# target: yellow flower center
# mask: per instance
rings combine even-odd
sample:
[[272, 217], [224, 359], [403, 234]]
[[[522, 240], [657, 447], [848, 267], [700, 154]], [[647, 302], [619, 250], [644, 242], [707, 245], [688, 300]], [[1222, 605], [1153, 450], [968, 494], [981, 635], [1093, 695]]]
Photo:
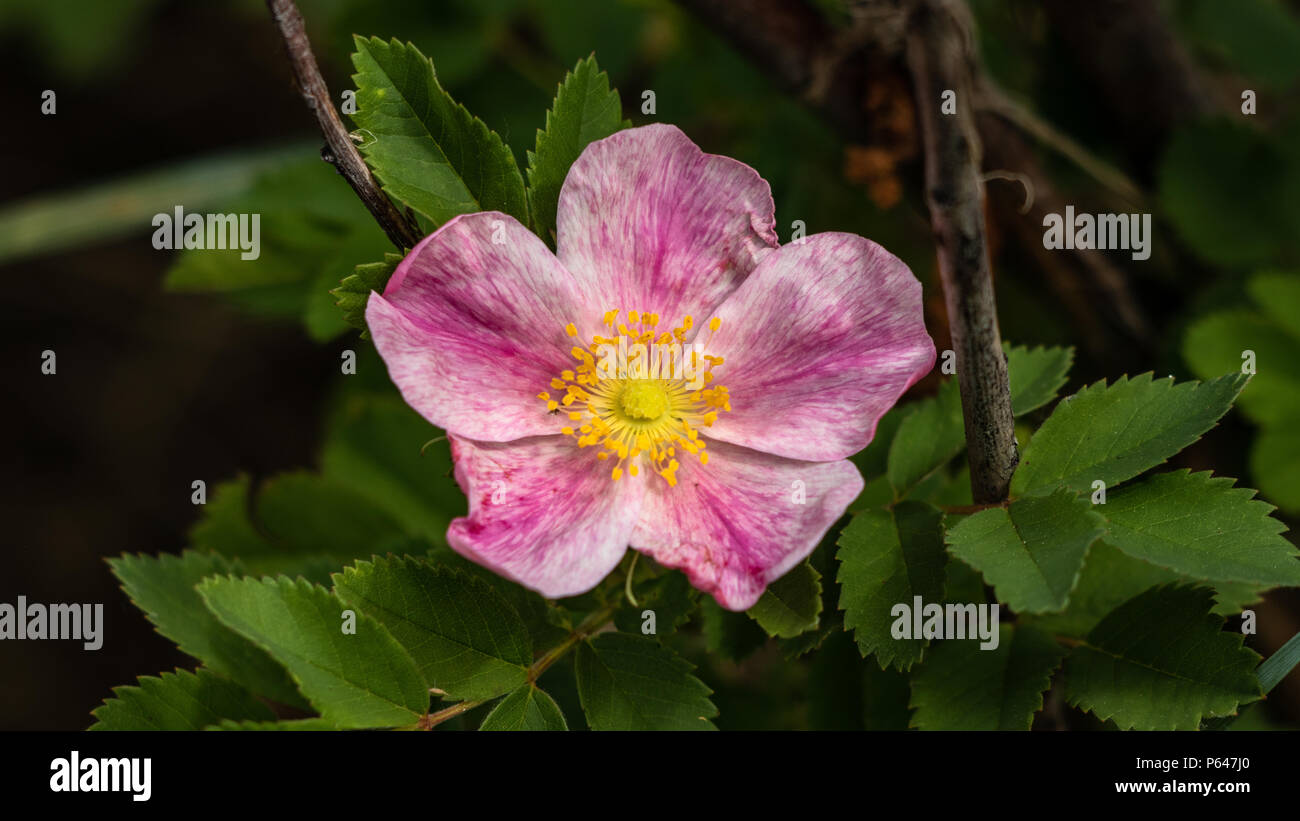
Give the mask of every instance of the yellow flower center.
[[[566, 412], [571, 423], [560, 430], [575, 439], [578, 447], [599, 447], [596, 459], [617, 458], [610, 477], [617, 482], [626, 470], [635, 477], [643, 461], [673, 487], [676, 483], [678, 448], [708, 463], [706, 444], [697, 431], [712, 425], [719, 411], [730, 411], [728, 389], [713, 383], [712, 367], [723, 364], [723, 358], [706, 354], [708, 340], [686, 344], [683, 340], [693, 324], [692, 316], [685, 316], [681, 325], [670, 331], [657, 332], [658, 315], [629, 309], [626, 322], [620, 322], [617, 308], [604, 314], [604, 324], [619, 334], [611, 337], [596, 335], [588, 346], [570, 350], [577, 364], [550, 381], [550, 388], [563, 392], [557, 400], [547, 391], [538, 394], [552, 413]], [[721, 323], [716, 317], [709, 322], [709, 339]], [[570, 337], [578, 336], [574, 323], [565, 327]]]
[[656, 381], [638, 380], [626, 382], [619, 394], [619, 404], [624, 414], [634, 420], [657, 420], [662, 416], [669, 406], [668, 390]]

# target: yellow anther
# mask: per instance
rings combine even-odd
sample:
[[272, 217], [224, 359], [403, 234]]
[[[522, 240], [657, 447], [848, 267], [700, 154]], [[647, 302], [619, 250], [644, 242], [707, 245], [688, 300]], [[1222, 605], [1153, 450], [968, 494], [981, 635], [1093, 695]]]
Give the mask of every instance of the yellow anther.
[[[559, 428], [562, 435], [574, 437], [577, 447], [594, 447], [597, 460], [617, 459], [610, 476], [617, 482], [625, 472], [638, 477], [643, 461], [648, 469], [660, 475], [670, 487], [677, 485], [678, 449], [707, 464], [706, 443], [697, 432], [716, 421], [719, 409], [730, 409], [725, 387], [713, 385], [712, 367], [723, 365], [723, 357], [701, 354], [685, 346], [687, 332], [693, 328], [693, 317], [685, 316], [679, 327], [657, 333], [653, 330], [660, 320], [659, 314], [643, 310], [626, 310], [627, 323], [619, 323], [622, 310], [611, 309], [603, 314], [604, 325], [618, 330], [618, 335], [594, 335], [590, 344], [572, 347], [571, 354], [578, 364], [548, 381], [551, 388], [564, 392], [557, 403], [550, 393], [537, 394], [552, 412], [563, 406], [571, 423]], [[673, 357], [682, 370], [699, 375], [691, 366], [702, 367], [704, 387], [697, 388], [683, 373], [669, 373], [654, 367], [642, 370], [638, 366], [660, 361], [648, 351], [657, 344], [684, 346]], [[607, 346], [613, 346], [628, 358], [629, 368], [611, 372], [606, 368]], [[577, 337], [575, 323], [565, 325], [566, 335]], [[715, 331], [720, 323], [716, 317], [708, 323]]]

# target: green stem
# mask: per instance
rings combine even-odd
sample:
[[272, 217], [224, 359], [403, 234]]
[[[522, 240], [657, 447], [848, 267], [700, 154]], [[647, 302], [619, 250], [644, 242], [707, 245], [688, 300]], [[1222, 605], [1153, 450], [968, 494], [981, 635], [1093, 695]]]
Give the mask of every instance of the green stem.
[[[544, 672], [580, 642], [601, 629], [609, 623], [618, 607], [618, 602], [616, 601], [604, 605], [586, 618], [558, 644], [533, 663], [527, 671], [527, 680], [530, 685], [534, 685]], [[429, 730], [441, 723], [467, 712], [492, 700], [493, 699], [479, 699], [463, 701], [423, 717], [418, 724], [419, 729]]]
[[624, 592], [628, 601], [634, 608], [639, 606], [633, 592], [633, 583], [636, 566], [640, 553], [633, 550], [631, 561], [626, 575]]

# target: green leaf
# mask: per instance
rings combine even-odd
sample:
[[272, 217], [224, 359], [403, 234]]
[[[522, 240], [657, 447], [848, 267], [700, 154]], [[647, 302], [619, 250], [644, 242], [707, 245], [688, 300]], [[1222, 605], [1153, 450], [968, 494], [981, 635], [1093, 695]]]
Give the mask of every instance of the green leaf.
[[748, 613], [771, 636], [790, 638], [817, 627], [822, 609], [822, 595], [821, 575], [805, 560], [769, 586]]
[[1300, 78], [1300, 25], [1285, 4], [1269, 0], [1240, 0], [1227, 4], [1213, 0], [1192, 0], [1188, 17], [1191, 35], [1205, 48], [1226, 59], [1232, 68], [1270, 88], [1282, 90]]
[[418, 533], [405, 527], [386, 512], [383, 506], [364, 493], [329, 476], [295, 471], [270, 478], [254, 495], [246, 477], [218, 486], [204, 516], [190, 533], [194, 547], [215, 551], [228, 558], [239, 558], [249, 574], [299, 576], [327, 584], [330, 573], [355, 559], [389, 551], [407, 552]]
[[413, 660], [380, 623], [364, 613], [356, 613], [355, 634], [344, 633], [344, 603], [321, 586], [282, 577], [260, 579], [210, 578], [198, 587], [204, 601], [223, 623], [261, 646], [288, 669], [301, 690], [322, 717], [341, 728], [367, 728], [411, 725], [428, 712], [429, 690]]
[[1237, 402], [1240, 411], [1258, 424], [1286, 426], [1300, 413], [1300, 342], [1285, 329], [1269, 318], [1250, 310], [1235, 309], [1212, 314], [1197, 321], [1188, 328], [1183, 345], [1183, 355], [1195, 373], [1204, 376], [1242, 370], [1243, 352], [1254, 352], [1256, 371]]
[[1088, 547], [1104, 533], [1105, 520], [1093, 510], [1088, 501], [1063, 488], [1049, 495], [1016, 500], [1006, 508], [993, 508], [969, 516], [947, 531], [947, 540], [952, 554], [981, 572], [987, 582], [995, 588], [998, 599], [1017, 612], [1038, 613], [1063, 610], [1082, 570]]
[[1191, 578], [1214, 582], [1233, 581], [1272, 586], [1300, 586], [1300, 552], [1281, 535], [1287, 526], [1269, 515], [1274, 506], [1255, 499], [1255, 490], [1233, 487], [1235, 480], [1182, 470], [1156, 475], [1111, 494], [1103, 508], [1109, 523], [1107, 541], [1129, 555], [1178, 572]]
[[219, 724], [206, 728], [211, 731], [337, 731], [337, 727], [327, 720], [319, 718], [298, 719], [273, 721], [235, 721], [225, 718]]
[[864, 477], [882, 478], [887, 470], [888, 455], [897, 432], [904, 419], [916, 411], [921, 402], [912, 402], [902, 405], [894, 405], [878, 422], [872, 439], [868, 446], [850, 458], [859, 468]]
[[[1287, 191], [1296, 186], [1297, 170], [1271, 136], [1244, 123], [1223, 120], [1214, 122], [1194, 122], [1176, 131], [1157, 168], [1159, 206], [1172, 224], [1182, 241], [1202, 258], [1219, 266], [1245, 267], [1269, 264], [1276, 260], [1290, 237], [1294, 236], [1300, 217]], [[1223, 208], [1222, 203], [1234, 203], [1232, 208]]]
[[417, 559], [377, 558], [369, 562], [359, 562], [333, 577], [337, 596], [382, 623], [415, 661], [429, 686], [443, 691], [454, 700], [486, 699], [508, 692], [524, 683], [533, 657], [528, 631], [513, 607], [484, 582], [449, 568], [435, 567]]
[[1061, 401], [1028, 443], [1012, 482], [1011, 495], [1048, 492], [1059, 482], [1076, 491], [1090, 491], [1095, 480], [1115, 485], [1165, 461], [1207, 432], [1228, 409], [1248, 379], [1242, 374], [1232, 374], [1207, 381], [1174, 384], [1172, 378], [1153, 381], [1150, 373], [1133, 378], [1122, 377], [1109, 387], [1102, 380]]
[[[986, 603], [989, 597], [985, 589], [985, 582], [981, 574], [971, 566], [956, 558], [949, 557], [944, 568], [945, 579], [944, 598], [945, 602], [974, 603]], [[963, 517], [951, 513], [944, 521], [945, 526], [954, 524]]]
[[880, 475], [875, 478], [867, 481], [861, 493], [849, 506], [849, 513], [855, 513], [876, 508], [889, 506], [895, 499], [895, 493], [886, 475]]
[[210, 248], [181, 250], [165, 279], [167, 289], [176, 291], [225, 294], [251, 313], [301, 320], [316, 341], [326, 341], [346, 329], [329, 303], [328, 289], [339, 284], [355, 265], [383, 254], [388, 242], [345, 182], [317, 157], [301, 158], [262, 177], [245, 196], [223, 204], [224, 213], [259, 215], [258, 257], [246, 260], [236, 242], [226, 249]]
[[456, 569], [488, 585], [516, 611], [527, 628], [533, 647], [547, 647], [558, 643], [569, 635], [572, 625], [565, 611], [539, 594], [526, 588], [466, 559], [448, 548], [439, 548], [430, 551], [426, 558], [432, 563]]
[[88, 729], [100, 731], [141, 730], [198, 730], [226, 719], [271, 720], [274, 716], [270, 710], [237, 684], [201, 668], [195, 673], [178, 670], [172, 673], [162, 673], [160, 677], [139, 677], [137, 686], [122, 686], [113, 688], [114, 696], [91, 713], [98, 721]]
[[286, 671], [259, 647], [225, 627], [206, 609], [195, 587], [204, 577], [242, 573], [240, 566], [217, 555], [186, 551], [180, 556], [162, 554], [155, 558], [128, 554], [108, 562], [132, 602], [144, 611], [159, 633], [175, 642], [182, 651], [198, 659], [214, 672], [226, 676], [255, 693], [284, 704], [302, 707], [306, 706]]
[[274, 549], [253, 525], [250, 507], [252, 495], [252, 484], [248, 475], [241, 475], [236, 479], [221, 483], [213, 487], [210, 499], [203, 509], [202, 518], [194, 525], [189, 534], [190, 543], [197, 550], [216, 552], [228, 558], [267, 553]]
[[523, 180], [512, 153], [499, 136], [450, 97], [437, 80], [432, 62], [413, 45], [356, 36], [353, 60], [357, 73], [352, 76], [357, 88], [357, 112], [351, 116], [365, 139], [359, 148], [386, 192], [414, 210], [436, 228], [458, 215], [482, 211], [500, 211], [528, 224], [527, 205]]
[[1242, 635], [1222, 632], [1224, 619], [1211, 614], [1212, 594], [1209, 589], [1183, 586], [1161, 586], [1138, 595], [1107, 615], [1069, 655], [1065, 665], [1068, 702], [1116, 724], [1122, 729], [1159, 730], [1196, 729], [1204, 716], [1225, 716], [1263, 695], [1253, 672], [1260, 656], [1242, 646]]
[[1300, 429], [1287, 426], [1263, 429], [1252, 445], [1250, 461], [1251, 472], [1259, 484], [1261, 493], [1287, 511], [1294, 512], [1300, 511]]
[[562, 186], [569, 169], [589, 144], [613, 134], [623, 126], [623, 109], [618, 92], [610, 89], [610, 80], [595, 62], [595, 54], [579, 61], [565, 77], [546, 116], [546, 130], [537, 130], [537, 150], [528, 152], [529, 203], [533, 210], [533, 223], [538, 235], [550, 242], [555, 240], [555, 214]]
[[[1239, 582], [1216, 582], [1211, 585], [1215, 592], [1215, 606], [1212, 612], [1226, 617], [1239, 614], [1245, 609], [1259, 602], [1263, 596], [1270, 588], [1266, 585], [1255, 585]], [[1205, 585], [1206, 582], [1183, 575], [1178, 575], [1176, 581]]]
[[256, 520], [279, 554], [329, 556], [341, 563], [383, 551], [407, 538], [408, 532], [385, 511], [359, 492], [330, 478], [307, 472], [291, 472], [277, 475], [264, 482], [257, 497]]
[[1073, 359], [1073, 348], [1004, 346], [1008, 359], [1008, 369], [1013, 415], [1020, 416], [1038, 408], [1053, 400], [1066, 382]]
[[[1266, 695], [1300, 664], [1300, 633], [1297, 633], [1256, 668], [1256, 675], [1262, 692]], [[1275, 729], [1269, 726], [1259, 727], [1251, 727], [1249, 719], [1243, 720], [1239, 713], [1232, 716], [1217, 717], [1203, 722], [1200, 729], [1210, 730]], [[1259, 714], [1258, 708], [1245, 712]]]
[[1247, 289], [1255, 303], [1280, 326], [1300, 339], [1300, 275], [1294, 272], [1264, 271], [1251, 277], [1247, 285]]
[[329, 292], [337, 299], [336, 304], [341, 311], [346, 324], [362, 331], [362, 338], [369, 338], [368, 330], [365, 319], [365, 311], [371, 292], [383, 293], [387, 284], [403, 257], [399, 254], [386, 253], [382, 262], [357, 264], [353, 273], [343, 278], [338, 286]]
[[552, 698], [532, 684], [524, 684], [499, 702], [478, 728], [482, 731], [563, 731], [568, 729], [564, 716]]
[[1034, 716], [1043, 706], [1042, 694], [1050, 687], [1052, 674], [1067, 653], [1050, 635], [1027, 625], [1001, 625], [998, 646], [993, 649], [981, 649], [981, 642], [976, 639], [942, 641], [933, 646], [912, 676], [913, 726], [925, 730], [1029, 730]]
[[944, 382], [936, 396], [915, 403], [917, 409], [902, 420], [889, 450], [887, 472], [896, 499], [905, 497], [907, 492], [925, 477], [960, 453], [965, 443], [964, 426], [957, 379]]
[[[1055, 634], [1080, 637], [1084, 636], [1115, 608], [1142, 592], [1158, 585], [1178, 582], [1195, 583], [1199, 581], [1162, 567], [1131, 557], [1105, 541], [1105, 536], [1089, 549], [1083, 570], [1066, 608], [1060, 612], [1028, 617], [1033, 624]], [[1216, 602], [1213, 612], [1224, 616], [1236, 614], [1259, 599], [1264, 588], [1240, 583], [1225, 582], [1214, 585]]]
[[1174, 572], [1131, 557], [1106, 542], [1102, 540], [1094, 543], [1088, 551], [1083, 570], [1064, 610], [1032, 617], [1032, 624], [1056, 634], [1081, 637], [1087, 634], [1108, 614], [1117, 607], [1142, 592], [1158, 585], [1178, 581], [1179, 577]]
[[901, 502], [891, 510], [866, 511], [855, 516], [840, 536], [837, 557], [840, 563], [837, 580], [841, 586], [839, 609], [844, 611], [845, 628], [852, 629], [862, 656], [874, 653], [881, 668], [892, 666], [906, 671], [920, 658], [928, 641], [920, 637], [897, 639], [892, 635], [893, 609], [899, 604], [913, 605], [914, 597], [930, 602], [942, 602], [945, 588], [942, 512], [922, 502]]
[[1263, 426], [1251, 448], [1251, 471], [1263, 495], [1289, 512], [1300, 511], [1300, 434], [1292, 424], [1300, 410], [1300, 325], [1294, 312], [1300, 311], [1300, 278], [1293, 274], [1266, 272], [1252, 277], [1247, 288], [1263, 313], [1237, 309], [1211, 314], [1190, 325], [1184, 340], [1183, 355], [1195, 372], [1202, 374], [1242, 368], [1245, 351], [1253, 353], [1257, 371], [1237, 402], [1239, 408], [1248, 417]]
[[322, 471], [333, 484], [345, 486], [399, 523], [403, 532], [437, 545], [444, 545], [447, 528], [453, 518], [466, 512], [466, 500], [453, 478], [447, 444], [424, 445], [442, 434], [395, 395], [358, 392], [344, 395], [329, 419], [320, 459]]
[[595, 57], [591, 55], [579, 61], [560, 85], [551, 108], [547, 113], [545, 130], [538, 130], [535, 151], [528, 152], [528, 175], [530, 202], [536, 232], [551, 243], [555, 238], [558, 196], [570, 168], [589, 143], [610, 136], [623, 126], [620, 97], [617, 91], [610, 88], [608, 77], [598, 66]]
[[709, 698], [711, 690], [691, 674], [692, 665], [664, 646], [648, 638], [620, 633], [606, 633], [578, 646], [576, 671], [580, 700], [590, 726], [595, 730], [715, 730], [709, 719], [719, 714]]

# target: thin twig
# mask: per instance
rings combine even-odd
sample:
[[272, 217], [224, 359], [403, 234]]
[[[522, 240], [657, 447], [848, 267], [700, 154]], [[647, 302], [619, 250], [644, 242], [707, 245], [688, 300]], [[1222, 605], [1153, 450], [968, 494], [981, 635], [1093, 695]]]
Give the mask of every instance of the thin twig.
[[[984, 194], [980, 171], [980, 146], [971, 104], [972, 89], [970, 31], [959, 6], [945, 0], [918, 0], [911, 13], [906, 40], [906, 58], [912, 75], [925, 160], [926, 193], [939, 255], [939, 268], [956, 357], [971, 474], [973, 501], [978, 504], [1005, 500], [1019, 456], [1015, 439], [1006, 360], [1002, 350], [985, 229]], [[945, 115], [939, 110], [945, 95], [955, 92], [956, 113]]]
[[[595, 611], [573, 630], [561, 642], [535, 661], [527, 670], [527, 680], [530, 685], [535, 684], [545, 671], [582, 641], [601, 630], [609, 623], [618, 607], [618, 599]], [[422, 717], [416, 726], [422, 730], [430, 730], [435, 726], [487, 703], [493, 699], [480, 699], [463, 701]]]
[[[899, 156], [908, 156], [916, 149], [910, 109], [901, 117], [895, 94], [905, 95], [907, 85], [900, 31], [912, 0], [856, 0], [846, 3], [854, 22], [849, 28], [838, 34], [808, 0], [676, 0], [680, 4], [739, 47], [785, 91], [813, 107], [849, 141], [886, 149]], [[1048, 279], [1082, 334], [1112, 355], [1133, 341], [1145, 345], [1150, 336], [1149, 323], [1120, 273], [1097, 250], [1075, 249], [1069, 256], [1079, 259], [1077, 265], [1062, 264], [1059, 254], [1051, 260], [1059, 276]], [[1034, 183], [1035, 203], [1030, 217], [1041, 218], [1042, 203], [1056, 203], [1048, 177], [1034, 159], [1031, 146], [1022, 138], [1026, 128], [1085, 169], [1095, 172], [1104, 164], [1073, 142], [1039, 128], [1042, 119], [1017, 116], [991, 106], [990, 81], [976, 71], [975, 98], [966, 101], [979, 113], [977, 129], [988, 154], [986, 170], [1024, 172]], [[1113, 312], [1119, 333], [1101, 333], [1096, 319], [1069, 302], [1076, 294], [1090, 294]], [[1034, 256], [1042, 249], [1040, 221], [1029, 225], [1017, 215], [1007, 219], [1024, 251]], [[1121, 195], [1130, 190], [1131, 180], [1103, 172], [1101, 182]], [[1096, 312], [1089, 303], [1082, 310]]]
[[267, 5], [284, 41], [299, 89], [308, 107], [314, 113], [329, 150], [329, 160], [346, 180], [398, 250], [412, 248], [420, 239], [419, 229], [402, 214], [380, 188], [359, 154], [335, 108], [311, 48], [302, 17], [293, 0], [267, 0]]

